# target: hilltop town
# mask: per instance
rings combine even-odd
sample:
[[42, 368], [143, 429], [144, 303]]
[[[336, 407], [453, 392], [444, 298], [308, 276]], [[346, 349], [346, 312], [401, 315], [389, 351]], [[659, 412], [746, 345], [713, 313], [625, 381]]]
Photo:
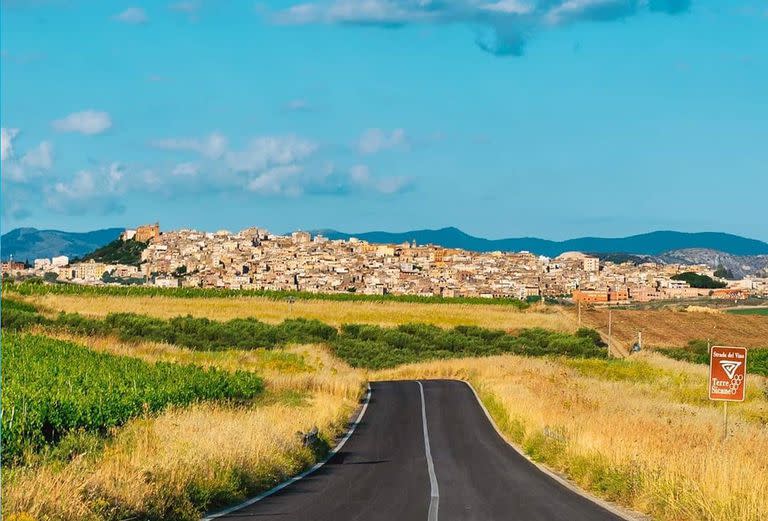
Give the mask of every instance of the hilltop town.
[[3, 276], [40, 276], [50, 281], [64, 281], [85, 284], [111, 284], [132, 283], [168, 287], [190, 287], [339, 293], [413, 295], [425, 296], [507, 298], [554, 297], [594, 303], [621, 303], [708, 297], [726, 299], [768, 296], [768, 279], [751, 277], [720, 282], [716, 288], [693, 287], [676, 275], [693, 273], [717, 280], [715, 270], [705, 265], [645, 263], [641, 264], [608, 262], [580, 252], [570, 252], [551, 258], [527, 252], [506, 253], [502, 252], [481, 253], [432, 245], [403, 244], [374, 244], [356, 239], [332, 240], [300, 230], [284, 237], [260, 228], [248, 228], [239, 232], [220, 231], [211, 233], [185, 229], [161, 232], [158, 223], [125, 230], [119, 240], [140, 242], [145, 245], [136, 265], [106, 263], [93, 260], [70, 263], [66, 257], [36, 259], [31, 266], [16, 262], [3, 263]]

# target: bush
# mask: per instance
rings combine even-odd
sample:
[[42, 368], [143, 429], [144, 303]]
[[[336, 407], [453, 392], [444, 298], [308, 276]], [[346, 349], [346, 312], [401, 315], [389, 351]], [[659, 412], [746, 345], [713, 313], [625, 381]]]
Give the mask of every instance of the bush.
[[413, 363], [432, 359], [495, 355], [509, 353], [535, 356], [562, 355], [577, 357], [607, 357], [606, 350], [596, 345], [592, 336], [584, 337], [554, 332], [538, 328], [524, 330], [516, 337], [503, 331], [487, 329], [471, 326], [461, 326], [446, 330], [433, 325], [421, 324], [406, 324], [393, 328], [384, 328], [373, 325], [347, 324], [342, 326], [341, 335], [330, 344], [334, 353], [352, 366], [373, 369], [387, 368], [406, 363]]
[[3, 330], [18, 331], [43, 322], [44, 318], [38, 314], [36, 308], [29, 304], [4, 297], [2, 297], [0, 304], [1, 325]]
[[[709, 364], [710, 359], [708, 347], [708, 343], [703, 340], [690, 340], [686, 348], [665, 348], [657, 350], [666, 356], [675, 359], [700, 364]], [[749, 349], [747, 357], [747, 372], [768, 376], [768, 347], [764, 348]]]
[[577, 337], [589, 339], [593, 342], [595, 346], [603, 347], [608, 346], [603, 340], [599, 332], [595, 329], [582, 327], [583, 328], [579, 328], [575, 334]]

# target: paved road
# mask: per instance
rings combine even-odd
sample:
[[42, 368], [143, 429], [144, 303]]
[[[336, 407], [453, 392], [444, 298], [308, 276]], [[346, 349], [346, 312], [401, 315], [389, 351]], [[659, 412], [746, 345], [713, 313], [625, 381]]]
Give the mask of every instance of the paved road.
[[373, 383], [369, 406], [354, 434], [340, 452], [317, 471], [253, 505], [219, 518], [223, 520], [306, 521], [620, 521], [619, 517], [570, 490], [540, 471], [499, 437], [467, 384], [456, 381], [403, 381]]

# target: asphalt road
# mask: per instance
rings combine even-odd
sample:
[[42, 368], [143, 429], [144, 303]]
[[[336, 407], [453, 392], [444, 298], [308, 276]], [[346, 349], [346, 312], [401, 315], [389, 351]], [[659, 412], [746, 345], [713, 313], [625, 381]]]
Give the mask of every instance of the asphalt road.
[[373, 382], [369, 406], [355, 432], [343, 448], [320, 469], [278, 492], [247, 507], [219, 518], [225, 520], [294, 521], [519, 521], [617, 521], [621, 518], [562, 485], [520, 455], [501, 438], [490, 423], [470, 388], [462, 381], [437, 381]]

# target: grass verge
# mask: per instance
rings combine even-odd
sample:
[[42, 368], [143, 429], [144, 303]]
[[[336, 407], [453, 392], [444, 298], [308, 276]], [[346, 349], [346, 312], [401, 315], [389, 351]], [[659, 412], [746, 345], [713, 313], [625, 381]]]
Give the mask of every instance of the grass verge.
[[599, 496], [662, 521], [760, 521], [768, 515], [768, 441], [768, 403], [765, 378], [755, 377], [750, 381], [747, 401], [731, 408], [733, 418], [727, 443], [720, 440], [721, 410], [705, 398], [706, 368], [647, 354], [639, 360], [532, 359], [509, 355], [480, 359], [452, 360], [409, 365], [372, 374], [373, 379], [418, 378], [458, 378], [470, 380], [501, 430], [530, 457], [563, 474], [582, 487]]

